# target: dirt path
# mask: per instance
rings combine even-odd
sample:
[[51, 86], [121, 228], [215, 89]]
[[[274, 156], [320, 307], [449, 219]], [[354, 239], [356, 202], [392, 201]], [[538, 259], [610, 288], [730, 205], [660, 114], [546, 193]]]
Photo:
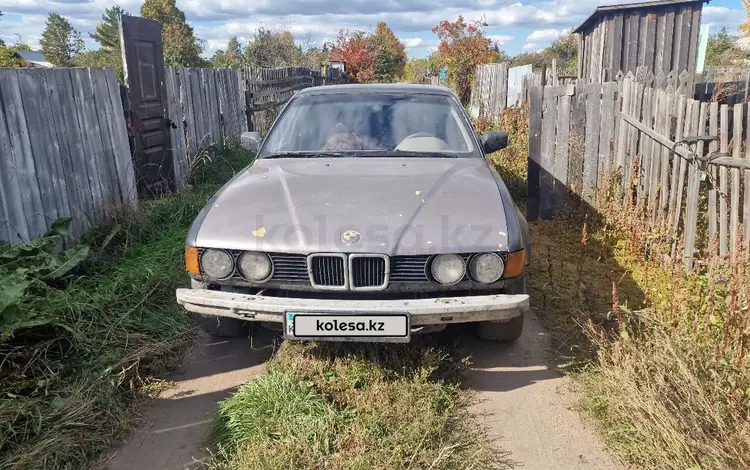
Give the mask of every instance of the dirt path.
[[263, 364], [270, 354], [271, 334], [262, 334], [254, 338], [252, 345], [249, 339], [234, 339], [226, 341], [204, 337], [193, 350], [181, 373], [170, 378], [176, 385], [162, 394], [147, 410], [141, 420], [141, 425], [130, 439], [110, 455], [108, 460], [99, 468], [107, 470], [179, 470], [201, 468], [201, 461], [208, 457], [203, 444], [211, 423], [211, 414], [217, 403], [227, 397], [240, 385], [260, 375], [263, 371]]
[[[465, 328], [458, 327], [456, 333], [464, 336], [473, 355], [473, 366], [467, 377], [466, 387], [478, 391], [479, 399], [474, 410], [500, 449], [512, 452], [510, 457], [521, 468], [540, 470], [550, 469], [617, 470], [624, 468], [606, 454], [598, 437], [572, 408], [575, 398], [569, 379], [550, 369], [547, 354], [548, 336], [533, 313], [527, 315], [524, 336], [514, 346], [481, 341], [466, 335]], [[108, 470], [197, 469], [207, 456], [204, 446], [206, 434], [210, 425], [210, 414], [218, 402], [228, 396], [239, 385], [263, 373], [263, 364], [270, 354], [271, 333], [262, 333], [253, 340], [253, 350], [248, 339], [215, 342], [207, 337], [202, 339], [191, 355], [182, 373], [171, 378], [177, 384], [155, 401], [142, 418], [142, 424], [133, 436], [117, 450], [101, 468]]]
[[499, 448], [511, 452], [510, 458], [517, 463], [517, 467], [538, 470], [552, 469], [613, 470], [625, 468], [606, 453], [600, 439], [573, 408], [575, 399], [570, 380], [550, 368], [547, 354], [549, 337], [533, 312], [526, 316], [523, 337], [512, 346], [469, 339], [470, 349], [473, 353], [473, 366], [467, 378], [466, 386], [479, 392], [479, 401], [473, 409], [486, 427]]

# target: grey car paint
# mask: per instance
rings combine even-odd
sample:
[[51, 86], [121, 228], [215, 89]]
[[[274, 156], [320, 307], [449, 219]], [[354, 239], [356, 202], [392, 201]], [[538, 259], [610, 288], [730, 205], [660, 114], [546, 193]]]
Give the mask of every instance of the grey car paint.
[[[189, 231], [186, 243], [191, 246], [297, 253], [331, 252], [372, 253], [399, 255], [460, 252], [501, 251], [531, 250], [527, 226], [499, 175], [485, 158], [360, 158], [260, 159], [232, 179], [206, 204]], [[380, 85], [366, 86], [344, 85], [309, 89], [300, 93], [344, 93], [400, 90], [406, 93], [433, 93], [454, 96], [448, 89], [433, 87]], [[356, 243], [347, 243], [340, 237], [346, 231], [356, 231], [361, 235]], [[482, 148], [480, 139], [475, 135], [476, 145]]]

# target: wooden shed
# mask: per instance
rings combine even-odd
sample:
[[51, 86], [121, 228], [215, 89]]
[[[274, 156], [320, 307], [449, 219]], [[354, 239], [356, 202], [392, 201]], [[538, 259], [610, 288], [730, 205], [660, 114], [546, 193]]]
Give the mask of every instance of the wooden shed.
[[660, 72], [665, 75], [674, 70], [678, 74], [685, 70], [692, 74], [695, 70], [699, 40], [702, 6], [709, 0], [662, 0], [628, 4], [600, 6], [579, 26], [572, 31], [579, 36], [578, 65], [578, 77], [592, 82], [612, 81], [619, 71], [636, 73], [636, 69], [643, 66], [658, 76]]

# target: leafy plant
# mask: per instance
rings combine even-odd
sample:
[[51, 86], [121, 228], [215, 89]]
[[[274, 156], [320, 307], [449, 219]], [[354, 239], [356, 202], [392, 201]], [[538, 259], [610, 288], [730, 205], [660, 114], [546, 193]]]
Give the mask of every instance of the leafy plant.
[[79, 245], [64, 251], [59, 249], [69, 233], [70, 218], [61, 218], [54, 223], [49, 232], [40, 238], [21, 244], [0, 246], [0, 341], [11, 339], [18, 330], [53, 323], [52, 317], [30, 315], [27, 310], [21, 308], [20, 304], [28, 293], [53, 288], [54, 281], [64, 276], [86, 259], [90, 248], [86, 245]]

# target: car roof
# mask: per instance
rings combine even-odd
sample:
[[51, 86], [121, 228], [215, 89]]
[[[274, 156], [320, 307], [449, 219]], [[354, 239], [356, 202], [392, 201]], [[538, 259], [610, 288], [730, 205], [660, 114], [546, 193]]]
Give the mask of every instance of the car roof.
[[342, 85], [337, 85], [310, 87], [299, 91], [296, 96], [318, 94], [334, 94], [339, 93], [346, 94], [369, 93], [433, 94], [449, 96], [455, 96], [452, 90], [446, 87], [430, 85], [408, 84], [344, 84]]

